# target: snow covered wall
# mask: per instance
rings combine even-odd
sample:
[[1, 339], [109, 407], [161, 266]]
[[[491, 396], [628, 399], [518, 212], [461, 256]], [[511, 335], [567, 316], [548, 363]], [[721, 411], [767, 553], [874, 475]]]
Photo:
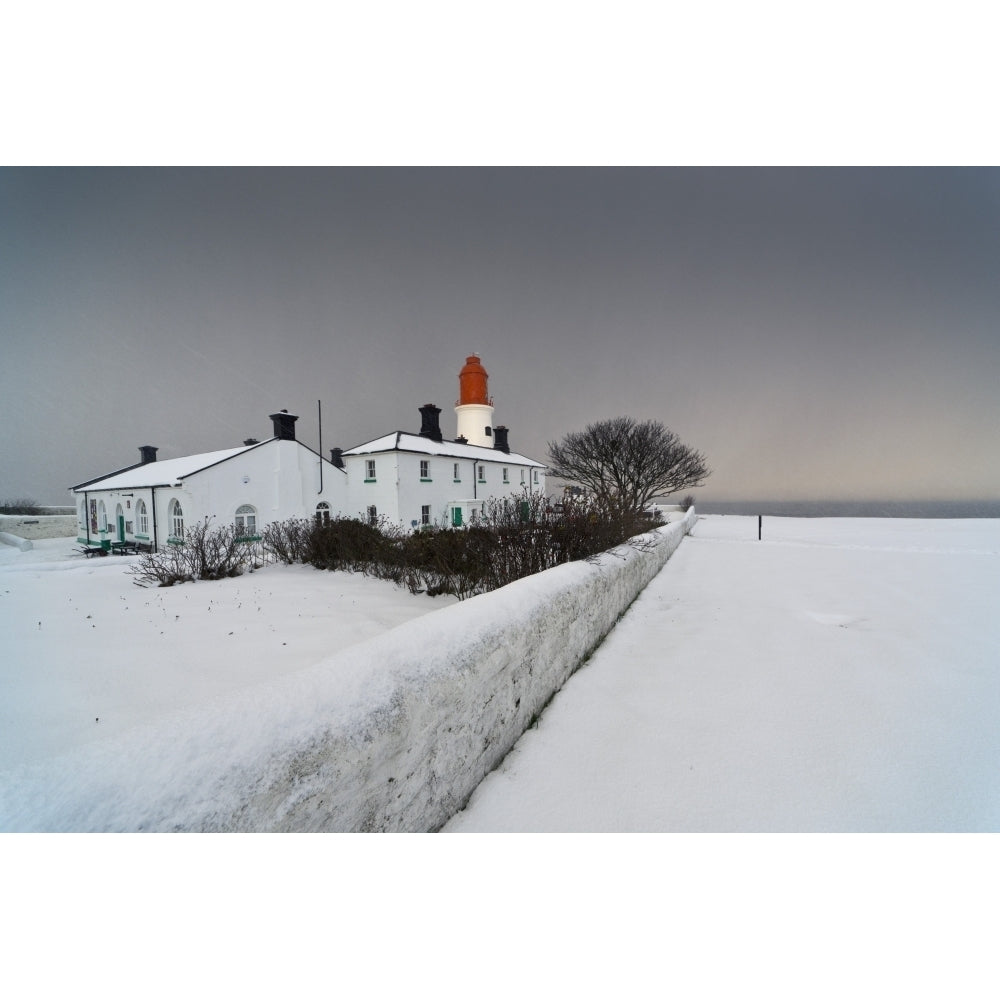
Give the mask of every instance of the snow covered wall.
[[70, 537], [76, 533], [77, 518], [74, 514], [68, 515], [0, 515], [0, 531], [25, 539], [36, 539], [62, 537]]
[[667, 560], [695, 521], [693, 508], [684, 518], [591, 561], [564, 565], [407, 623], [303, 671], [167, 717], [115, 739], [97, 741], [77, 753], [0, 775], [0, 829], [52, 831], [431, 831], [439, 828], [464, 805], [481, 779], [498, 764], [541, 709], [595, 647]]

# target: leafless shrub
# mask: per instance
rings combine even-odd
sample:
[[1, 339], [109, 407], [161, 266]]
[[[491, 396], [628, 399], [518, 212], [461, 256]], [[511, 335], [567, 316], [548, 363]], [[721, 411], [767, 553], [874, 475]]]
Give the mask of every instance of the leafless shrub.
[[210, 528], [210, 519], [206, 518], [203, 522], [187, 530], [183, 544], [170, 544], [162, 551], [144, 554], [130, 570], [136, 584], [140, 586], [167, 586], [197, 580], [216, 580], [240, 575], [246, 570], [262, 564], [262, 553], [257, 539], [244, 536], [232, 525]]
[[42, 510], [37, 501], [32, 498], [22, 498], [6, 499], [0, 503], [0, 514], [15, 515], [23, 515], [36, 516], [41, 514]]
[[264, 554], [269, 559], [289, 564], [306, 562], [311, 533], [316, 522], [303, 518], [293, 518], [280, 522], [272, 522], [265, 527], [261, 534], [261, 541]]

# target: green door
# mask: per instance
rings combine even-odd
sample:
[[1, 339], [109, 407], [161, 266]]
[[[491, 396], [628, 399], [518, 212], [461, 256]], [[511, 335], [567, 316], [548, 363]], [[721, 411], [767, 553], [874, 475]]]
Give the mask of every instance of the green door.
[[452, 509], [452, 527], [461, 527], [463, 523], [462, 516], [462, 510], [459, 506]]

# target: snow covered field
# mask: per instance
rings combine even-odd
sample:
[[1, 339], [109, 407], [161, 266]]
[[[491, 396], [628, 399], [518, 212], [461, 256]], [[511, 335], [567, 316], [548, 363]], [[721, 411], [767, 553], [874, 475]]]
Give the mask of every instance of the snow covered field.
[[[764, 519], [764, 538], [758, 543], [756, 517], [705, 516], [594, 656], [568, 683], [497, 771], [485, 780], [448, 831], [955, 831], [1000, 829], [1000, 628], [995, 611], [1000, 565], [1000, 520]], [[131, 558], [83, 559], [71, 539], [41, 540], [27, 553], [0, 545], [0, 773], [84, 748], [184, 710], [208, 708], [235, 692], [298, 675], [336, 652], [455, 600], [417, 595], [368, 578], [277, 565], [237, 579], [140, 590], [126, 573]]]
[[573, 676], [500, 767], [480, 785], [466, 810], [453, 819], [446, 831], [1000, 831], [1000, 619], [997, 614], [1000, 577], [1000, 520], [763, 519], [763, 541], [757, 541], [757, 519], [748, 517], [705, 516], [588, 663]]
[[200, 705], [220, 696], [309, 667], [335, 652], [456, 601], [447, 596], [414, 595], [389, 583], [353, 574], [321, 572], [307, 566], [270, 566], [238, 578], [151, 589], [135, 587], [127, 570], [138, 557], [86, 558], [78, 553], [74, 538], [36, 540], [27, 553], [0, 544], [0, 770], [71, 751], [97, 739], [125, 732], [175, 710]]

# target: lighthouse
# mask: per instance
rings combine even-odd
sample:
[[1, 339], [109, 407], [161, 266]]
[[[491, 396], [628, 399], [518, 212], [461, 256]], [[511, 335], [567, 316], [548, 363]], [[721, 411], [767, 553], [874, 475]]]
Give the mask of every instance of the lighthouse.
[[493, 428], [493, 405], [488, 390], [488, 374], [482, 365], [478, 355], [473, 354], [467, 357], [466, 362], [459, 374], [460, 396], [455, 408], [457, 420], [457, 431], [459, 438], [465, 438], [469, 444], [487, 447], [494, 447]]

